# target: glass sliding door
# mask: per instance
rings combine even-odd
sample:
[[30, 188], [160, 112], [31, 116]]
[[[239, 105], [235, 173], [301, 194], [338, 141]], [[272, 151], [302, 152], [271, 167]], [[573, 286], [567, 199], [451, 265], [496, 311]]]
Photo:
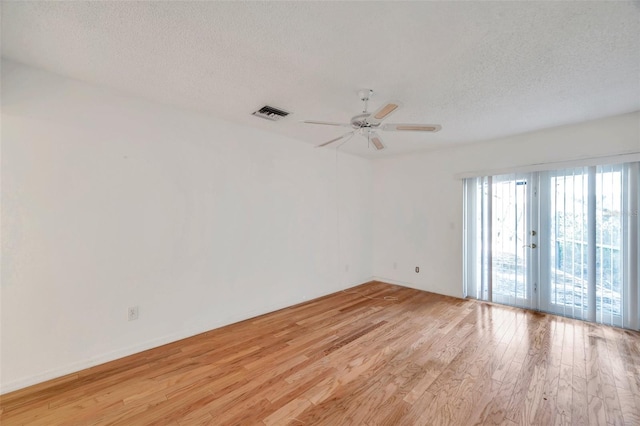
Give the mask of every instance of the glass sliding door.
[[588, 294], [588, 237], [588, 224], [587, 220], [588, 206], [588, 181], [587, 168], [572, 169], [541, 174], [541, 210], [540, 214], [543, 232], [540, 246], [541, 254], [545, 268], [541, 270], [541, 286], [540, 309], [576, 318], [587, 318]]
[[640, 280], [638, 270], [640, 254], [638, 206], [640, 202], [640, 163], [583, 167], [535, 173], [491, 176], [465, 180], [465, 288], [468, 296], [490, 301], [540, 310], [575, 318], [636, 329], [640, 328]]
[[540, 235], [546, 240], [540, 246], [540, 256], [547, 259], [541, 278], [540, 309], [570, 317], [617, 325], [622, 324], [623, 252], [623, 170], [622, 165], [570, 169], [541, 174], [540, 216], [549, 221], [541, 226], [548, 231]]

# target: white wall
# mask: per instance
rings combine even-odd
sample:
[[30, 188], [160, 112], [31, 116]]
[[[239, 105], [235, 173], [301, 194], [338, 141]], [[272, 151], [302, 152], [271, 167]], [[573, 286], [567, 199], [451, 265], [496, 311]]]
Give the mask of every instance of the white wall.
[[[462, 183], [458, 174], [478, 170], [488, 171], [587, 157], [640, 151], [640, 114], [636, 113], [468, 146], [415, 155], [367, 161], [326, 150], [317, 150], [304, 143], [208, 117], [132, 98], [108, 90], [4, 61], [2, 65], [2, 266], [0, 286], [0, 389], [2, 393], [367, 281], [373, 275], [382, 280], [454, 296], [462, 296]], [[139, 305], [141, 318], [132, 322], [126, 321], [127, 306]]]
[[[2, 393], [168, 342], [368, 281], [372, 277], [371, 166], [366, 160], [340, 154], [337, 162], [334, 150], [317, 150], [304, 143], [197, 114], [131, 98], [118, 93], [5, 61], [2, 65], [2, 248], [0, 380]], [[127, 322], [127, 308], [138, 304], [140, 316], [137, 321]]]
[[[373, 253], [374, 276], [378, 279], [424, 290], [461, 297], [463, 293], [462, 264], [462, 232], [463, 204], [462, 181], [459, 175], [467, 172], [512, 169], [534, 164], [541, 164], [635, 152], [640, 152], [640, 112], [526, 134], [508, 138], [416, 155], [376, 160], [374, 164]], [[421, 267], [418, 274], [414, 273], [415, 266]]]

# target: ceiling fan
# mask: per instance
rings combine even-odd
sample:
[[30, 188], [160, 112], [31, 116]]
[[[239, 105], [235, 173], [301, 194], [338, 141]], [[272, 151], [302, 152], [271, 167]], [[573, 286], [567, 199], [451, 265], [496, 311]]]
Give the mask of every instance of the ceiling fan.
[[369, 100], [373, 94], [373, 90], [369, 89], [364, 89], [357, 92], [359, 96], [364, 103], [363, 113], [355, 116], [351, 118], [350, 123], [340, 123], [309, 120], [302, 122], [308, 124], [324, 125], [353, 128], [353, 130], [339, 137], [318, 145], [317, 147], [323, 147], [351, 136], [355, 134], [362, 134], [378, 151], [386, 148], [376, 130], [389, 131], [405, 131], [436, 132], [442, 129], [440, 125], [430, 124], [382, 123], [386, 118], [401, 107], [401, 103], [396, 101], [387, 102], [381, 107], [373, 113], [367, 112]]

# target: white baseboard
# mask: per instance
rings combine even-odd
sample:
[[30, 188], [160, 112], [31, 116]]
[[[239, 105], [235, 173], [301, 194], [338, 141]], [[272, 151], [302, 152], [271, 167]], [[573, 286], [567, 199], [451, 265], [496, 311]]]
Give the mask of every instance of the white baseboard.
[[[336, 289], [323, 294], [312, 295], [307, 300], [292, 299], [270, 305], [262, 309], [257, 309], [210, 323], [199, 324], [174, 333], [148, 340], [144, 342], [98, 355], [81, 361], [68, 364], [59, 368], [52, 369], [41, 373], [0, 384], [0, 395], [4, 394], [74, 373], [99, 365], [183, 339], [228, 325], [282, 309], [340, 291], [342, 289]], [[365, 280], [361, 284], [368, 282], [375, 278]], [[354, 286], [359, 284], [348, 285]]]
[[415, 289], [419, 289], [416, 285], [411, 283], [392, 279], [384, 277], [378, 276], [373, 276], [372, 279], [373, 280], [382, 282], [401, 286]]
[[389, 278], [377, 276], [373, 276], [372, 279], [378, 281], [401, 286], [418, 290], [430, 292], [443, 295], [457, 298], [461, 298], [460, 295], [452, 294], [450, 293], [438, 292], [431, 290], [426, 289], [421, 287], [416, 284], [408, 282], [396, 280]]

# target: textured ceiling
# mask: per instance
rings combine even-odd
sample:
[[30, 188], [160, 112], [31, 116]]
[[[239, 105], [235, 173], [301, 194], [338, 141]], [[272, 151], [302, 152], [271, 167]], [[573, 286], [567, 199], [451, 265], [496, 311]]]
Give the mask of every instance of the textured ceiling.
[[[405, 105], [387, 121], [439, 123], [444, 127], [438, 134], [381, 133], [389, 149], [379, 152], [367, 148], [365, 140], [357, 136], [340, 149], [371, 158], [478, 141], [633, 111], [640, 109], [640, 3], [636, 2], [175, 2], [2, 2], [2, 56], [77, 79], [121, 89], [131, 94], [294, 137], [312, 145], [340, 136], [344, 129], [300, 124], [301, 119], [345, 121], [362, 110], [356, 89], [371, 88], [377, 91], [370, 105], [374, 109], [387, 99], [399, 99]], [[293, 112], [281, 122], [270, 122], [249, 115], [265, 103]]]

